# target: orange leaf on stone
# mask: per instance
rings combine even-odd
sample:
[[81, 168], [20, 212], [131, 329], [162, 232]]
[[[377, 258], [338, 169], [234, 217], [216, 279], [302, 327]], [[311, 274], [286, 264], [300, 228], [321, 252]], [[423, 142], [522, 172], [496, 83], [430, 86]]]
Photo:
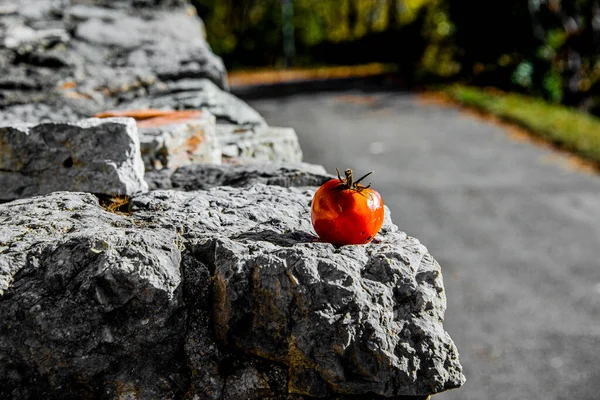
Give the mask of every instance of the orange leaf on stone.
[[198, 118], [202, 116], [202, 111], [194, 111], [196, 112], [175, 113], [159, 117], [151, 118], [147, 119], [137, 122], [138, 127], [145, 128], [158, 127], [175, 123], [193, 119]]
[[66, 90], [75, 88], [77, 86], [76, 82], [72, 81], [67, 81], [60, 85], [59, 88], [60, 89]]
[[[152, 127], [159, 126], [178, 121], [196, 118], [200, 117], [202, 114], [202, 110], [181, 110], [177, 111], [173, 110], [147, 109], [136, 109], [138, 110], [107, 111], [95, 114], [94, 117], [99, 118], [122, 117], [129, 117], [133, 118], [137, 121], [145, 121], [143, 125], [138, 122], [138, 126]], [[150, 120], [156, 120], [151, 122]]]

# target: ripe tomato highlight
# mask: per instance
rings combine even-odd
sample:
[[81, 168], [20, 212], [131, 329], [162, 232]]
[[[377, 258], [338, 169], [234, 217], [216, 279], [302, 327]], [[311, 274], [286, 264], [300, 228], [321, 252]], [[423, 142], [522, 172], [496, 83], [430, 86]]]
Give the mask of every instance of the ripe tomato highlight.
[[323, 184], [314, 195], [311, 207], [311, 220], [316, 233], [324, 241], [339, 246], [351, 244], [365, 244], [370, 242], [379, 231], [383, 223], [384, 215], [384, 205], [380, 194], [368, 185], [364, 186], [359, 183], [373, 172], [367, 174], [354, 182], [351, 168], [344, 171], [347, 179], [342, 179], [338, 169], [336, 168], [338, 179], [333, 179]]

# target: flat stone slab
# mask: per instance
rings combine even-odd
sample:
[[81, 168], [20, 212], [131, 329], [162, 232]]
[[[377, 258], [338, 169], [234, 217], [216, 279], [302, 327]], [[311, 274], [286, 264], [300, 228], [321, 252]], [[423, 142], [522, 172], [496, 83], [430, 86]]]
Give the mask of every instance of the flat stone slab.
[[218, 124], [236, 124], [247, 128], [256, 127], [267, 127], [266, 123], [262, 116], [245, 102], [219, 87], [213, 82], [208, 79], [182, 79], [177, 81], [170, 81], [160, 85], [156, 85], [149, 89], [147, 95], [134, 97], [129, 101], [124, 101], [118, 108], [123, 109], [140, 109], [149, 108], [183, 110], [205, 110], [216, 116]]
[[215, 127], [216, 121], [214, 115], [206, 111], [196, 110], [185, 110], [181, 111], [150, 109], [132, 110], [106, 112], [100, 113], [95, 116], [104, 118], [120, 116], [136, 118], [140, 139], [141, 151], [146, 171], [168, 169], [172, 170], [187, 165], [201, 163], [207, 163], [220, 164], [222, 158], [220, 145], [216, 138]]
[[299, 144], [298, 138], [293, 128], [259, 126], [250, 128], [237, 125], [225, 124], [219, 124], [216, 128], [217, 138], [221, 144], [223, 158], [227, 162], [235, 162], [236, 159], [248, 159], [252, 158], [258, 160], [285, 163], [298, 163], [302, 162], [303, 154]]
[[220, 164], [222, 160], [221, 147], [217, 140], [215, 130], [215, 117], [207, 111], [200, 115], [190, 117], [184, 120], [174, 121], [157, 118], [138, 123], [142, 154], [147, 170], [168, 168], [173, 169], [192, 164], [205, 163]]
[[51, 395], [78, 398], [102, 393], [105, 398], [184, 398], [236, 400], [240, 398], [300, 399], [304, 396], [332, 399], [359, 398], [375, 395], [419, 398], [463, 385], [464, 379], [456, 347], [442, 326], [446, 302], [440, 266], [420, 242], [397, 230], [387, 210], [383, 229], [369, 245], [337, 247], [317, 240], [310, 223], [310, 201], [315, 189], [258, 184], [243, 188], [223, 187], [191, 192], [160, 190], [133, 197], [128, 214], [107, 212], [91, 194], [61, 192], [0, 205], [0, 377], [0, 397], [43, 398]]
[[335, 177], [327, 174], [323, 166], [305, 163], [292, 164], [286, 163], [254, 163], [250, 164], [228, 165], [195, 164], [179, 168], [170, 176], [172, 188], [182, 189], [186, 191], [204, 189], [220, 186], [226, 186], [239, 187], [250, 186], [260, 183], [285, 187], [319, 186]]
[[140, 144], [135, 120], [127, 118], [97, 119], [93, 118], [71, 123], [55, 123], [0, 125], [0, 200], [9, 200], [67, 190], [112, 195], [133, 195], [149, 190], [144, 179], [144, 168], [140, 152]]

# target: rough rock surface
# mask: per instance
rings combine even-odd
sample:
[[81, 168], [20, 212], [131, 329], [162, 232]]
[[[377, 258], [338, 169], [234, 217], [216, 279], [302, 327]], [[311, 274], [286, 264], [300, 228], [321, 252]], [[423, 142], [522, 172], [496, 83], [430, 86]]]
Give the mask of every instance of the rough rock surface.
[[180, 254], [174, 230], [137, 228], [133, 222], [122, 216], [103, 211], [94, 195], [58, 192], [49, 196], [17, 201], [0, 206], [2, 223], [0, 230], [0, 292], [5, 291], [0, 300], [1, 316], [0, 333], [0, 397], [9, 399], [58, 397], [63, 398], [117, 398], [129, 393], [145, 398], [161, 397], [172, 391], [183, 391], [189, 378], [185, 366], [172, 362], [179, 352], [184, 335], [185, 313], [180, 299], [181, 285]]
[[0, 205], [0, 384], [0, 398], [42, 398], [59, 393], [65, 398], [128, 398], [174, 398], [231, 399], [290, 398], [353, 395], [422, 396], [461, 386], [464, 380], [455, 347], [442, 325], [446, 302], [439, 265], [419, 242], [396, 229], [387, 211], [383, 230], [370, 245], [337, 247], [317, 241], [310, 224], [309, 204], [315, 188], [287, 188], [259, 184], [243, 188], [221, 187], [196, 192], [154, 191], [133, 198], [129, 215], [106, 212], [91, 194], [61, 192]]
[[0, 86], [3, 90], [0, 106], [5, 107], [2, 119], [35, 122], [41, 119], [77, 118], [86, 117], [145, 95], [150, 91], [167, 89], [182, 80], [190, 81], [208, 79], [222, 88], [226, 87], [226, 72], [221, 60], [213, 54], [204, 38], [203, 26], [186, 1], [120, 1], [38, 0], [34, 2], [22, 2], [9, 13], [0, 16], [0, 79]]
[[140, 96], [133, 100], [122, 104], [119, 109], [137, 109], [146, 108], [169, 109], [197, 109], [206, 110], [216, 116], [218, 123], [232, 124], [244, 127], [248, 130], [254, 127], [267, 127], [266, 123], [260, 114], [243, 101], [231, 94], [222, 90], [208, 79], [193, 80], [189, 79], [183, 79], [176, 82], [170, 82], [150, 89], [148, 97]]
[[195, 14], [195, 10], [186, 0], [121, 0], [114, 2], [103, 0], [38, 0], [34, 2], [22, 2], [15, 6], [10, 1], [0, 0], [0, 6], [5, 5], [5, 11], [0, 13], [0, 123], [10, 123], [50, 121], [73, 121], [90, 117], [102, 111], [153, 108], [169, 110], [193, 109], [206, 110], [216, 116], [216, 123], [228, 126], [217, 131], [228, 157], [255, 157], [267, 160], [300, 162], [302, 156], [294, 130], [268, 127], [265, 121], [255, 110], [227, 91], [226, 72], [220, 58], [212, 53], [205, 39], [202, 22]]
[[295, 131], [291, 128], [257, 126], [250, 128], [228, 124], [217, 125], [217, 138], [221, 144], [223, 159], [228, 160], [251, 158], [267, 161], [293, 163], [298, 163], [302, 161], [303, 154], [298, 141]]
[[3, 90], [0, 107], [4, 108], [1, 120], [32, 122], [49, 119], [53, 120], [76, 119], [90, 116], [98, 112], [115, 108], [129, 108], [141, 104], [151, 104], [172, 109], [187, 108], [208, 109], [221, 120], [243, 125], [264, 125], [264, 120], [251, 107], [222, 89], [227, 88], [226, 73], [221, 60], [213, 54], [204, 38], [202, 23], [187, 1], [129, 1], [109, 2], [97, 0], [81, 3], [77, 0], [41, 0], [28, 4], [20, 4], [10, 13], [0, 16], [0, 86]]
[[215, 130], [215, 117], [206, 111], [197, 116], [183, 120], [176, 121], [162, 120], [158, 118], [138, 123], [138, 128], [140, 139], [141, 151], [146, 171], [166, 168], [173, 169], [190, 164], [205, 163], [220, 164], [222, 157], [220, 145], [217, 140]]
[[179, 168], [170, 177], [172, 187], [188, 191], [192, 190], [207, 189], [218, 186], [229, 186], [236, 187], [249, 186], [259, 183], [287, 187], [310, 186], [318, 186], [335, 177], [328, 174], [322, 166], [307, 163], [291, 164], [272, 163], [262, 164], [221, 165], [199, 164], [191, 165]]
[[7, 200], [44, 194], [59, 190], [83, 191], [104, 194], [134, 195], [149, 189], [144, 179], [144, 168], [140, 153], [140, 145], [135, 121], [130, 118], [97, 119], [92, 118], [72, 123], [18, 124], [0, 127], [0, 200]]
[[159, 170], [151, 170], [146, 172], [144, 178], [150, 190], [161, 189], [172, 189], [173, 187], [171, 177], [173, 174], [173, 170], [168, 168], [164, 168]]

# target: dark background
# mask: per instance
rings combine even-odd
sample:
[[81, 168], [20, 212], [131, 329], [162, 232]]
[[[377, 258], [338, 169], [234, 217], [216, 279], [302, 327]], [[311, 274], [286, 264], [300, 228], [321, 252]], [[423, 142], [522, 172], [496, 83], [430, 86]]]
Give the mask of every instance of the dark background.
[[207, 37], [214, 51], [223, 58], [229, 71], [260, 67], [274, 67], [365, 64], [372, 62], [390, 63], [396, 65], [405, 81], [411, 83], [461, 82], [479, 86], [487, 86], [541, 97], [551, 102], [560, 103], [600, 115], [600, 6], [598, 0], [463, 0], [459, 1], [443, 0], [193, 0], [194, 4], [206, 25]]

